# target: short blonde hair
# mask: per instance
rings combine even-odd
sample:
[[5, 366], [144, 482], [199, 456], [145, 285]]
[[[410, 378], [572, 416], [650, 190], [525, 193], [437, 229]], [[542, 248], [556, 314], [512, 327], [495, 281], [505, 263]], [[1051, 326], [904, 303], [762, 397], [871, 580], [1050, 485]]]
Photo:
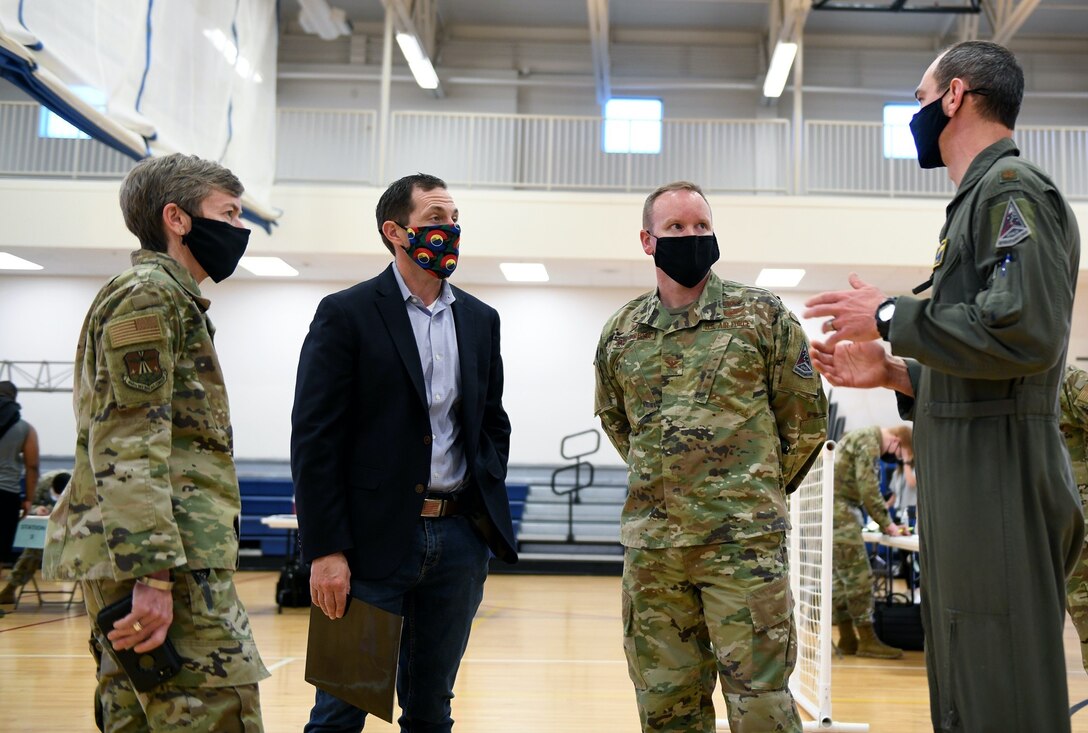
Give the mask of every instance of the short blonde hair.
[[663, 194], [674, 191], [686, 191], [698, 194], [709, 204], [700, 186], [694, 183], [686, 181], [677, 181], [663, 185], [655, 190], [646, 198], [643, 209], [642, 220], [643, 230], [652, 231], [652, 218], [654, 202]]

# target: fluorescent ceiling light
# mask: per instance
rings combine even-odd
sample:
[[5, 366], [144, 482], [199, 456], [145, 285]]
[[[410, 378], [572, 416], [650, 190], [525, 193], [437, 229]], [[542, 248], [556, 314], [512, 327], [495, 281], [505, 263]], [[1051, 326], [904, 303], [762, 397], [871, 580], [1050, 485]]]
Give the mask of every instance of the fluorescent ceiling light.
[[798, 44], [780, 41], [776, 44], [765, 80], [763, 88], [764, 97], [777, 98], [781, 96], [783, 90], [798, 49]]
[[239, 265], [251, 273], [261, 277], [295, 277], [300, 273], [279, 257], [245, 256], [240, 260]]
[[805, 269], [791, 269], [763, 268], [756, 280], [756, 286], [769, 288], [780, 287], [796, 287], [799, 283], [805, 274]]
[[0, 270], [43, 270], [43, 266], [37, 264], [11, 254], [4, 252], [0, 252]]
[[549, 281], [549, 276], [544, 265], [540, 263], [500, 263], [500, 267], [507, 281], [512, 282], [545, 282]]
[[439, 81], [431, 61], [424, 52], [416, 36], [407, 33], [397, 32], [396, 39], [415, 79], [418, 86], [424, 89], [432, 90], [438, 87]]

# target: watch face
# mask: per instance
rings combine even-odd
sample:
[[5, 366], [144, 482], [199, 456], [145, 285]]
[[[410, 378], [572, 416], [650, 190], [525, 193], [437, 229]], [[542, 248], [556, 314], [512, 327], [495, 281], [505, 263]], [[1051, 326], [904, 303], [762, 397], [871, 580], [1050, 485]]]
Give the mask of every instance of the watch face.
[[894, 303], [887, 303], [881, 306], [878, 311], [878, 316], [881, 321], [890, 321], [894, 313], [896, 304]]

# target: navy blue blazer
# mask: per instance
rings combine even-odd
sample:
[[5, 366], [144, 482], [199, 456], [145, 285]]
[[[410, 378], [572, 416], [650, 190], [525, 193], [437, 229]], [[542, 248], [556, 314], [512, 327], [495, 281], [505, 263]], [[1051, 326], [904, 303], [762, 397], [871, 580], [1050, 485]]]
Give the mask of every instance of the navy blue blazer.
[[[337, 552], [345, 552], [353, 578], [380, 579], [390, 574], [403, 560], [421, 511], [430, 472], [431, 430], [421, 364], [410, 321], [391, 265], [377, 277], [322, 299], [301, 350], [292, 415], [291, 460], [303, 560], [309, 561]], [[509, 563], [517, 559], [505, 481], [509, 449], [510, 423], [501, 403], [503, 380], [498, 313], [494, 309], [456, 287], [453, 307], [461, 374], [460, 426], [471, 487], [468, 496], [470, 518], [495, 555]]]

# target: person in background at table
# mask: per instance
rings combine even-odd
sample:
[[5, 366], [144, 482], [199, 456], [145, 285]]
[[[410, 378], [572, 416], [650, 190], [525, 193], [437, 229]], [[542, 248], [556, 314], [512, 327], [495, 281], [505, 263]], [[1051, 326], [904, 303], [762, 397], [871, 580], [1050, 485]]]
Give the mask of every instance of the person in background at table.
[[[27, 584], [41, 567], [43, 552], [42, 548], [26, 547], [22, 552], [14, 567], [7, 583], [0, 591], [0, 604], [12, 604], [16, 602], [17, 593], [21, 587]], [[54, 470], [43, 474], [38, 481], [29, 514], [37, 516], [47, 516], [50, 512], [69, 482], [71, 475], [69, 471]]]
[[[0, 564], [8, 562], [12, 553], [12, 544], [19, 520], [29, 512], [34, 489], [38, 483], [39, 461], [38, 437], [34, 427], [21, 418], [19, 406], [16, 400], [18, 391], [13, 382], [3, 380], [0, 384]], [[25, 470], [25, 497], [21, 481]]]
[[898, 463], [890, 483], [891, 488], [896, 497], [896, 504], [898, 516], [898, 523], [902, 526], [912, 529], [916, 526], [917, 496], [917, 484], [912, 450], [905, 446], [902, 452], [902, 458]]
[[[1059, 396], [1060, 412], [1059, 423], [1070, 455], [1073, 471], [1085, 514], [1088, 520], [1088, 372], [1074, 365], [1068, 365]], [[1088, 537], [1076, 567], [1067, 580], [1067, 603], [1069, 613], [1077, 630], [1081, 645], [1082, 663], [1088, 673]]]
[[851, 431], [837, 444], [835, 452], [834, 489], [833, 572], [832, 589], [833, 621], [839, 628], [839, 648], [843, 654], [877, 658], [894, 659], [902, 656], [902, 650], [886, 645], [877, 637], [873, 627], [873, 576], [858, 520], [858, 510], [863, 508], [885, 533], [893, 536], [901, 533], [900, 528], [890, 517], [879, 490], [880, 459], [883, 455], [889, 460], [900, 458], [905, 447], [910, 448], [910, 427], [902, 425], [889, 428], [874, 426]]

